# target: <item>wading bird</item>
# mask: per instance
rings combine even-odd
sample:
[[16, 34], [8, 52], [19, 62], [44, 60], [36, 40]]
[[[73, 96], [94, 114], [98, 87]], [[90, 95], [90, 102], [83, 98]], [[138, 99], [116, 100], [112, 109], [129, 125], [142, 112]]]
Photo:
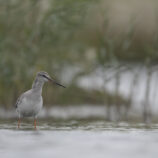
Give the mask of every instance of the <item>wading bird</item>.
[[31, 89], [20, 95], [20, 96], [17, 101], [15, 105], [16, 109], [16, 110], [18, 113], [18, 127], [19, 129], [20, 125], [21, 118], [26, 117], [33, 117], [34, 119], [34, 127], [36, 130], [36, 122], [37, 116], [41, 109], [43, 105], [42, 90], [44, 83], [49, 81], [53, 83], [64, 88], [66, 87], [62, 85], [57, 82], [52, 78], [49, 76], [47, 72], [41, 71], [42, 72], [38, 72], [32, 85], [32, 89]]

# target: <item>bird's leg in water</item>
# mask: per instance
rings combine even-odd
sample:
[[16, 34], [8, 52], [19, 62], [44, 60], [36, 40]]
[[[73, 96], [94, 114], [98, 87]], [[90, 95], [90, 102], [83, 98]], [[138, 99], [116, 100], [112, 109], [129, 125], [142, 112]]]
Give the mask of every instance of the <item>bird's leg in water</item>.
[[34, 129], [36, 130], [37, 129], [36, 126], [36, 118], [34, 118]]
[[19, 117], [18, 122], [18, 130], [20, 128], [20, 124], [21, 120]]

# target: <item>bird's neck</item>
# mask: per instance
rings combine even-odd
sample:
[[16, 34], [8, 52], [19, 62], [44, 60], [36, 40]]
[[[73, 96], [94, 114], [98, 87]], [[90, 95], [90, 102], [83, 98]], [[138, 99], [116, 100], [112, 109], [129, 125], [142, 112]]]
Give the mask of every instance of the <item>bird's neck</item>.
[[36, 92], [41, 94], [42, 93], [42, 89], [44, 84], [44, 81], [40, 80], [37, 78], [36, 77], [32, 85], [32, 90]]

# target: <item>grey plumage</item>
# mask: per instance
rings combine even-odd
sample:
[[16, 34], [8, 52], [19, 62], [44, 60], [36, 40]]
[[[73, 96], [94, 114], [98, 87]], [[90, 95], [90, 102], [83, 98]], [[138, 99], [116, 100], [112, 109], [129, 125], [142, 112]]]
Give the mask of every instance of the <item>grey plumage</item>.
[[[42, 90], [44, 83], [50, 81], [55, 84], [56, 84], [65, 88], [64, 86], [58, 83], [47, 74], [49, 73], [45, 72], [41, 71], [42, 72], [38, 72], [34, 81], [32, 85], [32, 89], [31, 89], [20, 95], [20, 96], [17, 100], [16, 105], [15, 103], [16, 111], [17, 111], [19, 116], [19, 121], [21, 117], [34, 117], [36, 119], [37, 116], [43, 105]], [[19, 122], [18, 126], [19, 128], [19, 124], [20, 124]]]
[[14, 106], [17, 110], [18, 105], [18, 103], [19, 105], [23, 97], [23, 95], [19, 96], [19, 98], [17, 100], [15, 105]]

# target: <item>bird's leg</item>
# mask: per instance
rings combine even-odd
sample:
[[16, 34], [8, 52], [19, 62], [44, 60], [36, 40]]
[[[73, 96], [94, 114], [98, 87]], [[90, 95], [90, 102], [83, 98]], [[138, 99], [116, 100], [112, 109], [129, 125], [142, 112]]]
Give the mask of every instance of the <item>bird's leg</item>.
[[36, 130], [37, 129], [36, 126], [36, 118], [34, 118], [34, 129]]
[[20, 124], [21, 120], [19, 117], [18, 122], [18, 130], [20, 128]]

